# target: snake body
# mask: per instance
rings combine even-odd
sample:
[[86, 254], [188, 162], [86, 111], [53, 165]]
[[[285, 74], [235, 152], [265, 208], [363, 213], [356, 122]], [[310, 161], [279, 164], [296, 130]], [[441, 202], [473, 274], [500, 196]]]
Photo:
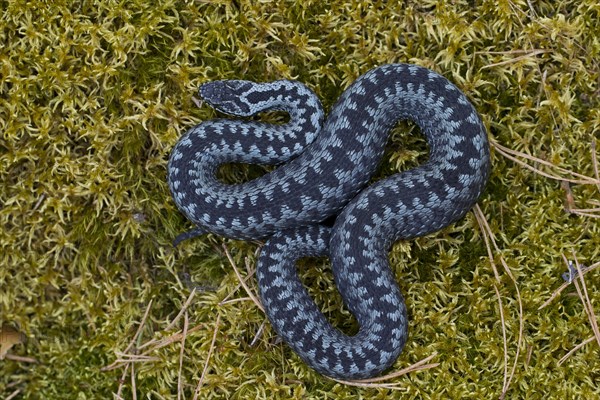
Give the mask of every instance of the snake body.
[[[441, 75], [422, 67], [404, 64], [391, 64], [375, 68], [361, 76], [342, 94], [324, 122], [322, 108], [316, 95], [302, 84], [292, 81], [257, 83], [246, 81], [215, 81], [203, 85], [199, 93], [210, 105], [223, 112], [237, 116], [249, 116], [265, 110], [284, 110], [290, 114], [289, 123], [280, 125], [236, 120], [210, 120], [190, 129], [174, 147], [168, 166], [169, 185], [178, 208], [199, 227], [195, 233], [214, 232], [227, 237], [248, 239], [269, 238], [261, 253], [257, 267], [258, 286], [267, 315], [277, 333], [311, 366], [322, 374], [343, 379], [371, 377], [382, 372], [396, 360], [406, 341], [408, 328], [405, 303], [388, 264], [387, 253], [393, 242], [434, 232], [461, 218], [477, 201], [489, 176], [490, 158], [486, 131], [474, 108], [462, 92]], [[297, 276], [296, 261], [303, 256], [330, 256], [335, 281], [346, 305], [358, 321], [360, 327], [356, 336], [345, 335], [330, 324], [316, 306]], [[376, 170], [392, 127], [404, 118], [417, 122], [431, 149], [428, 161], [416, 168], [386, 178], [362, 190]], [[238, 185], [225, 185], [214, 176], [218, 166], [228, 162], [281, 164], [277, 169], [257, 179]], [[318, 223], [333, 215], [338, 215], [331, 229]]]

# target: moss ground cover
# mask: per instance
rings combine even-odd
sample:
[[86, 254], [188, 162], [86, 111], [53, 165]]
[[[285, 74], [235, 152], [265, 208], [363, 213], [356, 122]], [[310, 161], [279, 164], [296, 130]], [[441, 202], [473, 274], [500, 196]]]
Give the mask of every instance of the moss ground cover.
[[[588, 269], [543, 309], [538, 309], [562, 283], [567, 260], [589, 267], [600, 261], [600, 196], [593, 142], [600, 138], [600, 6], [596, 0], [404, 1], [129, 1], [95, 0], [83, 2], [0, 0], [0, 324], [27, 339], [14, 345], [0, 361], [0, 397], [29, 399], [114, 398], [287, 399], [480, 398], [600, 398], [600, 367], [592, 317], [600, 299], [598, 270]], [[252, 274], [257, 244], [206, 236], [172, 248], [171, 239], [190, 226], [174, 207], [166, 183], [166, 164], [171, 147], [189, 126], [216, 116], [214, 110], [194, 104], [198, 84], [213, 79], [241, 78], [261, 81], [288, 78], [301, 80], [318, 93], [327, 109], [355, 78], [375, 65], [405, 61], [435, 69], [457, 84], [471, 98], [489, 129], [493, 144], [493, 175], [479, 206], [490, 231], [472, 215], [436, 234], [394, 245], [389, 257], [408, 304], [411, 335], [396, 371], [431, 356], [436, 366], [393, 379], [398, 387], [356, 387], [319, 377], [277, 339], [259, 308], [248, 297], [227, 257], [229, 253], [243, 279]], [[300, 273], [319, 305], [342, 330], [356, 328], [333, 285], [330, 269], [321, 259], [301, 264]], [[426, 147], [412, 124], [401, 124], [394, 130], [379, 177], [408, 168], [426, 157]], [[262, 167], [224, 167], [222, 179], [235, 183], [262, 173]], [[245, 281], [251, 292], [256, 290], [252, 275]], [[591, 309], [584, 306], [586, 287]], [[508, 151], [519, 151], [516, 163]]]

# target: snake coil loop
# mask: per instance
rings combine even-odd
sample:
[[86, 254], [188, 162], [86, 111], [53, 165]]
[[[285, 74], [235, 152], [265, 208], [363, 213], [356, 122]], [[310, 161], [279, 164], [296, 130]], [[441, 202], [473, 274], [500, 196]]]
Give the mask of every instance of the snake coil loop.
[[[312, 367], [322, 374], [343, 379], [367, 378], [380, 373], [393, 364], [406, 342], [408, 326], [404, 301], [388, 264], [387, 253], [396, 240], [418, 237], [438, 230], [463, 217], [478, 199], [489, 177], [490, 157], [486, 131], [476, 111], [464, 94], [444, 77], [423, 67], [404, 64], [391, 64], [375, 68], [358, 78], [340, 97], [325, 121], [321, 104], [314, 93], [298, 82], [284, 80], [261, 84], [247, 81], [211, 81], [201, 87], [200, 94], [213, 108], [237, 116], [249, 116], [267, 110], [284, 110], [291, 116], [288, 124], [278, 125], [258, 122], [222, 119], [204, 122], [189, 130], [173, 149], [168, 168], [169, 185], [177, 206], [199, 228], [193, 233], [214, 232], [227, 237], [249, 239], [269, 238], [261, 253], [257, 267], [258, 286], [267, 315], [277, 333]], [[360, 323], [357, 335], [345, 335], [329, 323], [311, 299], [297, 276], [296, 261], [303, 256], [330, 256], [336, 284], [346, 305]], [[412, 120], [419, 125], [430, 147], [429, 161], [413, 169], [390, 176], [364, 189], [377, 167], [392, 127], [402, 119]], [[281, 164], [276, 170], [244, 184], [226, 185], [215, 178], [216, 167], [227, 162]], [[332, 229], [318, 224], [332, 215], [338, 215]]]

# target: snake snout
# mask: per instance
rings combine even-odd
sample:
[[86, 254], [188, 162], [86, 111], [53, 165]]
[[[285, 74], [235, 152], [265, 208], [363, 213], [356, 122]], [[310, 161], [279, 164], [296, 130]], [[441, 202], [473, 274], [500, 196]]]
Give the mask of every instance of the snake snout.
[[208, 82], [200, 86], [199, 95], [212, 107], [227, 114], [238, 116], [247, 116], [251, 115], [251, 110], [250, 105], [243, 101], [243, 94], [252, 87], [252, 83], [248, 81], [238, 80], [221, 80], [217, 81]]

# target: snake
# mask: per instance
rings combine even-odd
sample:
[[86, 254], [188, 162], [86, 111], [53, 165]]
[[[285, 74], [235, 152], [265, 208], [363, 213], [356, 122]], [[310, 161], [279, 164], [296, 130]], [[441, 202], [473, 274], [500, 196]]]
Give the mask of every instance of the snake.
[[[321, 374], [338, 379], [362, 379], [379, 375], [393, 365], [405, 346], [408, 335], [407, 307], [389, 263], [388, 253], [393, 243], [433, 233], [462, 218], [476, 203], [483, 191], [490, 174], [490, 153], [485, 125], [466, 95], [445, 77], [427, 68], [410, 64], [387, 64], [373, 68], [356, 79], [340, 96], [326, 117], [317, 95], [305, 85], [295, 80], [256, 82], [245, 80], [218, 80], [200, 85], [199, 95], [211, 107], [234, 118], [218, 118], [205, 121], [189, 129], [174, 146], [167, 167], [168, 184], [177, 207], [196, 228], [179, 236], [176, 242], [206, 233], [214, 233], [228, 238], [248, 240], [266, 240], [257, 261], [256, 274], [260, 298], [273, 329], [307, 364]], [[298, 276], [297, 263], [302, 257], [329, 257], [336, 285], [345, 305], [360, 325], [356, 334], [346, 334], [331, 324], [314, 302]], [[428, 159], [417, 167], [385, 177], [369, 185], [381, 161], [391, 130], [402, 120], [412, 121], [419, 127], [429, 146]], [[227, 163], [275, 165], [274, 169], [255, 179], [230, 185], [218, 178], [218, 168]], [[284, 111], [290, 118], [284, 123], [271, 123], [249, 118], [266, 111]]]

